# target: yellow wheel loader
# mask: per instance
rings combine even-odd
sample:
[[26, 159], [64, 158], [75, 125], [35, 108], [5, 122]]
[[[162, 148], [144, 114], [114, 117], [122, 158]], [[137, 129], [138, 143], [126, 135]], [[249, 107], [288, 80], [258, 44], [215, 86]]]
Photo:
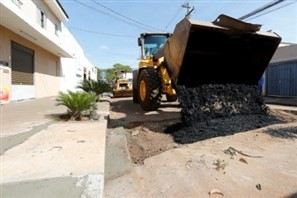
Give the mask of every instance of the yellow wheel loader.
[[236, 84], [257, 85], [258, 81], [262, 75], [279, 44], [281, 39], [277, 34], [268, 32], [260, 32], [261, 25], [247, 23], [230, 17], [225, 15], [221, 15], [213, 22], [207, 22], [185, 18], [177, 24], [173, 33], [142, 33], [138, 39], [138, 45], [140, 46], [141, 56], [138, 69], [133, 72], [133, 99], [134, 103], [139, 103], [145, 111], [155, 110], [159, 107], [162, 94], [166, 95], [168, 101], [176, 101], [177, 95], [175, 85], [180, 85], [188, 87], [194, 87], [206, 84]]
[[131, 97], [132, 95], [132, 82], [130, 82], [128, 77], [127, 76], [127, 71], [125, 70], [119, 70], [115, 72], [116, 76], [116, 78], [113, 89], [113, 97]]

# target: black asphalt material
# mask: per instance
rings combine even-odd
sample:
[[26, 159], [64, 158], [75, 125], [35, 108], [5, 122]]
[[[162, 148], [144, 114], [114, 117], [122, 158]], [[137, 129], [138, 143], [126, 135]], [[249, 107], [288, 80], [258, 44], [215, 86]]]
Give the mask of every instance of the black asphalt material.
[[297, 127], [289, 127], [285, 128], [281, 128], [277, 129], [270, 128], [265, 132], [268, 134], [274, 137], [283, 138], [292, 139], [296, 139], [297, 137]]
[[179, 100], [181, 106], [182, 122], [171, 126], [166, 129], [166, 132], [172, 134], [176, 142], [181, 143], [192, 143], [197, 141], [220, 136], [230, 135], [235, 133], [259, 128], [274, 123], [280, 123], [280, 121], [273, 117], [269, 116], [267, 108], [261, 95], [258, 93], [257, 86], [246, 85], [228, 84], [224, 85], [220, 84], [210, 84], [206, 85], [202, 85], [194, 88], [188, 88], [184, 86], [177, 86]]

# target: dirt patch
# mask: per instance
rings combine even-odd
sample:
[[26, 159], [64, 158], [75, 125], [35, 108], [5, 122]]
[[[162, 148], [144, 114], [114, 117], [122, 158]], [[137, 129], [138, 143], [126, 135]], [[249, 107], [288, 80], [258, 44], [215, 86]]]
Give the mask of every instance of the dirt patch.
[[171, 121], [153, 122], [147, 122], [143, 123], [141, 122], [137, 122], [129, 123], [126, 127], [126, 137], [129, 151], [133, 163], [138, 164], [143, 164], [145, 159], [150, 157], [161, 153], [170, 149], [179, 147], [178, 143], [175, 143], [171, 135], [164, 133], [165, 129], [172, 124], [177, 122], [177, 120], [169, 120]]
[[[186, 128], [180, 122], [180, 120], [176, 120], [157, 122], [134, 122], [127, 125], [125, 129], [128, 148], [132, 162], [139, 165], [143, 164], [145, 159], [149, 158], [171, 149], [181, 147], [186, 143], [192, 143], [214, 137], [230, 135], [241, 132], [243, 128], [247, 131], [279, 123], [290, 122], [292, 118], [286, 121], [287, 115], [281, 113], [283, 112], [279, 110], [272, 113], [278, 115], [278, 118], [266, 116], [262, 117], [256, 116], [237, 116], [227, 119], [212, 120], [208, 122], [200, 123], [195, 124]], [[264, 131], [262, 131], [276, 138], [297, 139], [297, 127], [279, 128], [271, 127]], [[169, 130], [173, 130], [177, 133], [168, 133]]]
[[[248, 115], [234, 116], [223, 119], [213, 119], [205, 122], [193, 123], [189, 126], [184, 126], [179, 119], [156, 122], [133, 122], [126, 124], [125, 129], [128, 148], [132, 162], [139, 165], [143, 164], [145, 159], [149, 158], [171, 149], [181, 147], [186, 143], [193, 143], [201, 140], [208, 139], [213, 137], [230, 135], [244, 131], [247, 131], [280, 123], [287, 123], [297, 121], [297, 116], [293, 115], [281, 110], [268, 110], [268, 115]], [[272, 126], [263, 132], [277, 138], [297, 139], [297, 127], [290, 127], [284, 128]], [[174, 131], [174, 134], [169, 132]]]

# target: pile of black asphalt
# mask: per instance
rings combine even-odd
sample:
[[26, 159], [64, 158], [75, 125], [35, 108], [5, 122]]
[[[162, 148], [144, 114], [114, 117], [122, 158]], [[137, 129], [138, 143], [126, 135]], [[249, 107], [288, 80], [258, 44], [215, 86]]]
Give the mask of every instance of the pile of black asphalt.
[[268, 128], [266, 131], [266, 133], [274, 137], [278, 138], [293, 139], [297, 139], [297, 127], [286, 127], [284, 128]]
[[169, 126], [165, 131], [173, 136], [175, 142], [183, 144], [191, 143], [215, 137], [230, 135], [240, 132], [247, 131], [277, 123], [280, 123], [281, 121], [270, 115], [262, 97], [256, 87], [258, 86], [238, 84], [208, 84], [195, 87], [177, 86], [178, 96], [181, 108], [182, 122]]

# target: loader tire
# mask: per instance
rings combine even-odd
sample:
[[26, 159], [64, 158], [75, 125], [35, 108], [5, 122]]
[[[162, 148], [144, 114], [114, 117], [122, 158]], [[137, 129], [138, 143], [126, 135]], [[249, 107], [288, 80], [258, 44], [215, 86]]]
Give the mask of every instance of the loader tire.
[[138, 95], [137, 86], [138, 86], [137, 83], [137, 78], [138, 80], [137, 74], [137, 70], [134, 70], [133, 73], [133, 85], [132, 87], [133, 91], [132, 95], [133, 93], [133, 102], [135, 103], [139, 103]]
[[140, 73], [138, 83], [138, 96], [139, 102], [143, 110], [148, 111], [156, 110], [159, 107], [161, 99], [161, 79], [159, 73], [154, 69], [148, 68], [150, 69], [143, 69]]
[[173, 102], [177, 101], [177, 95], [172, 95], [166, 94], [166, 98], [168, 102]]

